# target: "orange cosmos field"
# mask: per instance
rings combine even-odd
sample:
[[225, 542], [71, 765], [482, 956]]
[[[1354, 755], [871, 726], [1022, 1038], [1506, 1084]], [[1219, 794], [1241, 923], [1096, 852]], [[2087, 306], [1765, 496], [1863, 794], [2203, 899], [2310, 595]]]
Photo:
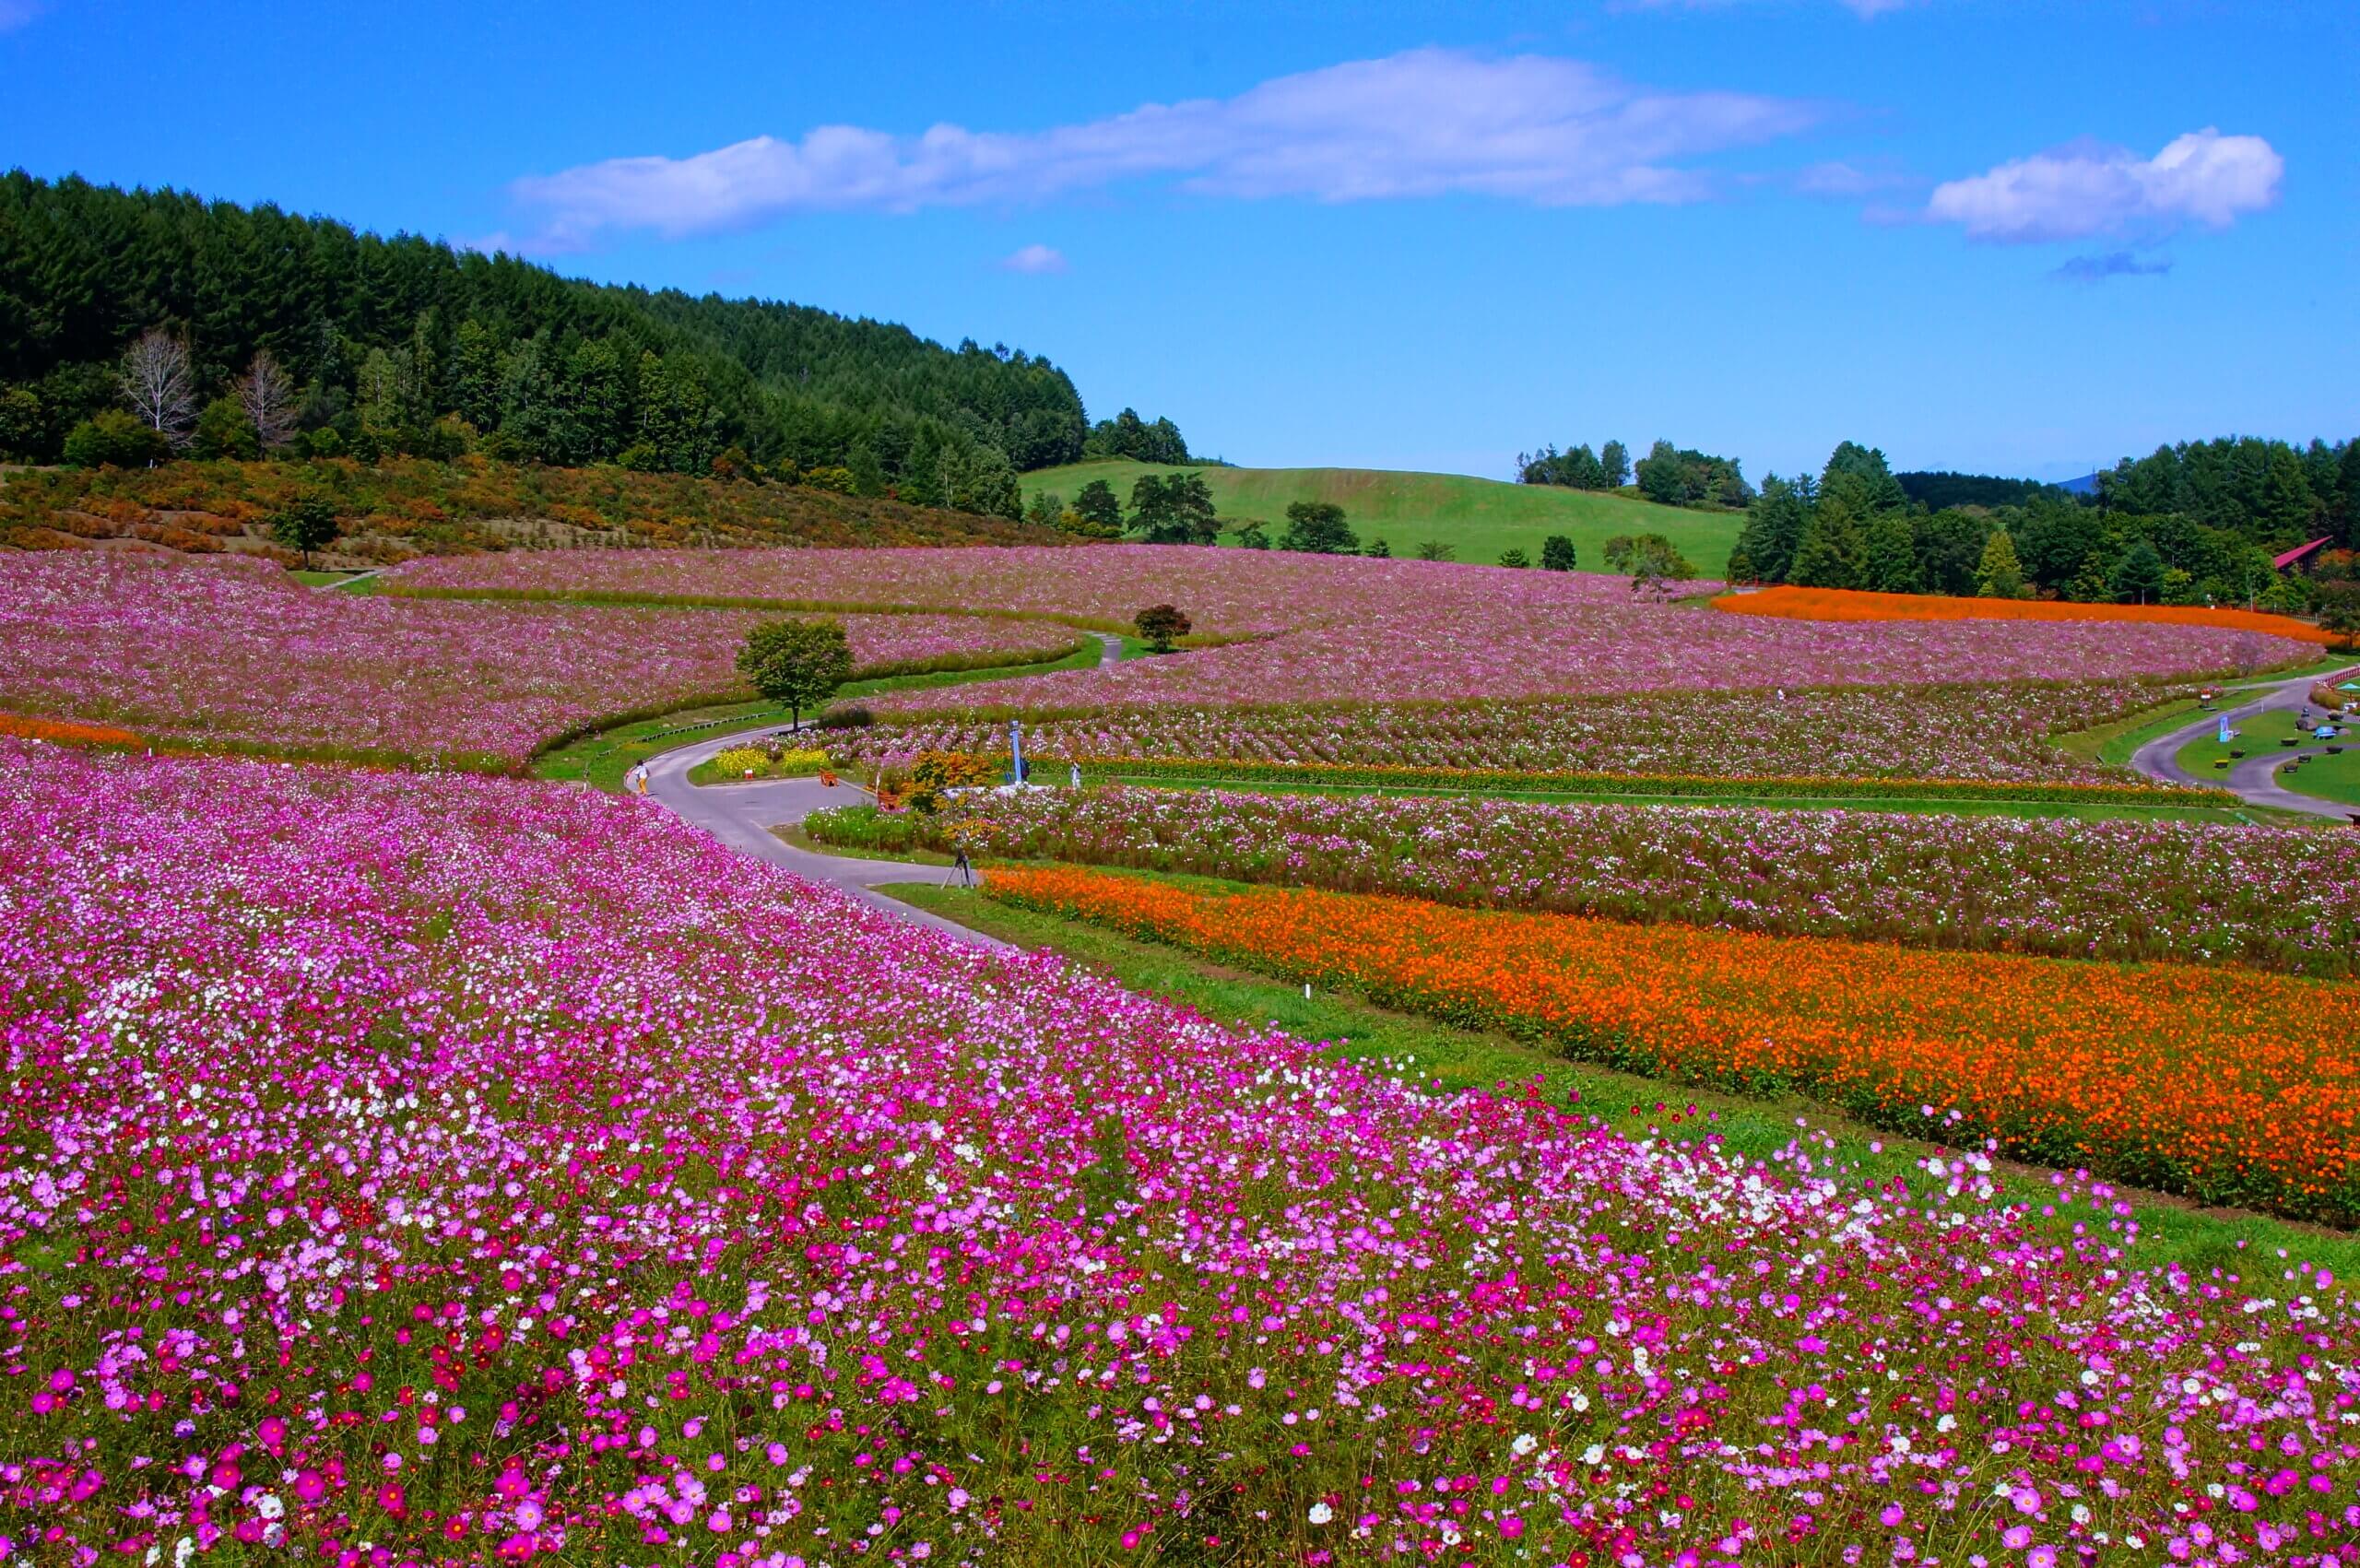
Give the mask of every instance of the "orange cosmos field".
[[1572, 1055], [1678, 1079], [1806, 1092], [1876, 1123], [1925, 1128], [1924, 1110], [1954, 1111], [2004, 1150], [2056, 1166], [2086, 1166], [2157, 1188], [2348, 1223], [2359, 1211], [2360, 985], [2213, 968], [2102, 964], [2011, 955], [1913, 950], [1870, 943], [1451, 908], [1415, 900], [1274, 888], [1204, 893], [1134, 877], [1076, 869], [1012, 867], [991, 872], [986, 890], [1004, 902], [1083, 919], [1277, 976], [1354, 991], [1384, 1005], [1547, 1043]]
[[2339, 640], [2317, 626], [2284, 616], [2224, 607], [2125, 605], [1911, 595], [1779, 585], [1752, 593], [1727, 595], [1713, 600], [1714, 608], [1729, 613], [1788, 619], [1833, 621], [1922, 620], [2126, 621], [2194, 625], [2249, 631], [2325, 645]]

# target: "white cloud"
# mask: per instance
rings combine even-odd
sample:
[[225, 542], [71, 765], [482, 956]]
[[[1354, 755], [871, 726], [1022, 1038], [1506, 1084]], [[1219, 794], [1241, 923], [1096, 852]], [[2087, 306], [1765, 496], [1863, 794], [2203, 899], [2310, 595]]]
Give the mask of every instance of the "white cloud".
[[999, 265], [1004, 270], [1034, 275], [1062, 273], [1068, 270], [1067, 258], [1057, 250], [1042, 243], [1030, 243], [1003, 258]]
[[685, 158], [624, 157], [515, 182], [515, 197], [545, 214], [541, 248], [578, 247], [615, 230], [648, 229], [669, 237], [742, 226], [800, 211], [860, 209], [904, 212], [937, 206], [1034, 202], [1136, 178], [1168, 177], [1193, 193], [1246, 198], [1301, 197], [1333, 202], [1474, 194], [1538, 204], [1586, 205], [1697, 200], [1711, 191], [1694, 159], [1796, 133], [1817, 122], [1821, 111], [1801, 101], [1735, 93], [1647, 91], [1576, 61], [1530, 55], [1496, 59], [1431, 48], [1272, 79], [1233, 98], [1147, 105], [1122, 115], [1035, 132], [995, 133], [940, 124], [914, 137], [845, 124], [816, 127], [792, 142], [766, 136]]
[[2192, 224], [2224, 229], [2242, 214], [2269, 207], [2277, 198], [2284, 160], [2263, 138], [2224, 135], [2211, 126], [2174, 139], [2152, 159], [2142, 159], [2130, 150], [2086, 143], [2046, 152], [1936, 187], [1925, 211], [1929, 219], [1961, 224], [1971, 238], [2007, 243], [2073, 240], [2111, 233], [2165, 234]]

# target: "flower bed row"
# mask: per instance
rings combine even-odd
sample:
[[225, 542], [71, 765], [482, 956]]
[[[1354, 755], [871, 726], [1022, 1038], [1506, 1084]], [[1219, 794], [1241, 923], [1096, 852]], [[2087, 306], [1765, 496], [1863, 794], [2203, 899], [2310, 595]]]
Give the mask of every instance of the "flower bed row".
[[2281, 615], [2224, 607], [2106, 604], [1899, 594], [1780, 585], [1751, 593], [1727, 595], [1713, 600], [1713, 608], [1738, 615], [1820, 621], [1959, 620], [2142, 623], [2224, 628], [2323, 645], [2342, 641], [2314, 624]]
[[1554, 804], [1440, 798], [1337, 797], [1119, 787], [950, 796], [937, 815], [880, 818], [860, 809], [813, 814], [804, 825], [814, 840], [884, 849], [878, 829], [891, 822], [909, 845], [998, 858], [1111, 865], [1341, 891], [1404, 894], [1464, 907], [1516, 909], [1901, 943], [1912, 947], [2130, 961], [2233, 963], [2320, 977], [2360, 973], [2360, 840], [2314, 832], [2195, 824], [1832, 810]]
[[[1593, 774], [1764, 779], [1885, 778], [2020, 784], [2078, 784], [2156, 788], [2141, 775], [2069, 756], [2047, 737], [2110, 723], [2168, 701], [2185, 689], [2146, 681], [2026, 683], [1947, 684], [1895, 692], [1822, 688], [1767, 692], [1666, 692], [1518, 701], [1329, 705], [1295, 703], [1252, 709], [1153, 708], [1027, 725], [1027, 752], [1043, 758], [1147, 759], [1455, 770], [1500, 774]], [[1005, 725], [890, 714], [886, 723], [839, 737], [847, 753], [895, 761], [926, 749], [981, 751], [1005, 747]]]
[[1455, 768], [1263, 762], [1208, 759], [1077, 757], [1086, 778], [1160, 779], [1321, 786], [1438, 789], [1499, 793], [1621, 795], [1705, 798], [1762, 796], [1800, 799], [1945, 799], [2104, 804], [2234, 805], [2237, 797], [2226, 791], [2146, 784], [2024, 784], [1883, 776], [1717, 776], [1497, 771]]
[[1501, 1030], [1622, 1068], [1682, 1080], [1806, 1092], [1874, 1122], [1918, 1126], [1924, 1107], [1953, 1112], [2008, 1152], [2055, 1166], [2084, 1166], [2161, 1189], [2348, 1224], [2360, 1215], [2360, 984], [2174, 965], [2136, 968], [2000, 955], [1916, 951], [1853, 941], [1625, 924], [1571, 915], [1468, 912], [1422, 901], [1298, 890], [1203, 892], [1100, 870], [1017, 867], [993, 871], [985, 889], [997, 901], [1097, 923], [1278, 977], [1354, 990], [1381, 1003], [1472, 1027]]
[[[10, 1090], [0, 1101], [0, 1281], [6, 1281], [8, 1455], [0, 1473], [0, 1554], [25, 1561], [685, 1563], [1243, 1562], [1779, 1562], [2240, 1552], [2351, 1568], [2360, 1530], [2360, 1313], [2323, 1273], [2278, 1258], [2249, 1283], [2148, 1264], [2111, 1195], [2076, 1181], [2011, 1196], [1975, 1155], [1872, 1186], [1800, 1147], [1763, 1162], [1613, 1132], [1596, 1117], [1516, 1094], [1438, 1094], [1117, 989], [1038, 955], [989, 956], [737, 856], [641, 802], [513, 781], [116, 756], [0, 741], [0, 1006]], [[2086, 1222], [2073, 1242], [2026, 1233], [2017, 1202], [2065, 1207]]]

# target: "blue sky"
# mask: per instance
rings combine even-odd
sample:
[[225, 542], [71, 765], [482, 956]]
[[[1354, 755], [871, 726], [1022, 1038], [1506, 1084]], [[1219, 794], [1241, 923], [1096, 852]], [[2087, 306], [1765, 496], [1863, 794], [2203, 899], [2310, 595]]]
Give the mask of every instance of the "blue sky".
[[1749, 476], [1816, 465], [1841, 438], [1882, 444], [1896, 465], [2066, 477], [2166, 440], [2242, 431], [2301, 438], [2360, 433], [2360, 5], [2193, 0], [1700, 0], [1696, 3], [1092, 6], [419, 5], [314, 7], [0, 0], [0, 163], [328, 213], [367, 227], [521, 246], [579, 276], [783, 298], [1044, 353], [1070, 371], [1095, 417], [1127, 404], [1176, 419], [1198, 450], [1249, 464], [1345, 464], [1504, 474], [1521, 446], [1662, 437], [1742, 458]]

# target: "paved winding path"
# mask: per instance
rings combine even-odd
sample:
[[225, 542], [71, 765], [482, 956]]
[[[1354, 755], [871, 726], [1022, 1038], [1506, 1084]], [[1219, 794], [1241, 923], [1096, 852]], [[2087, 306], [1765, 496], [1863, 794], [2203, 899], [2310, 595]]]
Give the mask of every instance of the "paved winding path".
[[[2197, 720], [2142, 744], [2133, 754], [2130, 764], [2134, 770], [2161, 782], [2230, 789], [2249, 804], [2343, 820], [2352, 809], [2337, 803], [2287, 790], [2274, 782], [2277, 768], [2296, 758], [2324, 754], [2318, 748], [2275, 748], [2240, 760], [2224, 776], [2193, 776], [2177, 763], [2177, 753], [2190, 741], [2213, 732], [2224, 714], [2233, 726], [2269, 711], [2295, 711], [2307, 705], [2308, 690], [2322, 678], [2302, 677], [2248, 690], [2258, 695], [2236, 707], [2201, 715]], [[2350, 671], [2325, 678], [2331, 682], [2348, 678]]]
[[[812, 880], [832, 886], [877, 907], [986, 949], [1013, 950], [1012, 945], [876, 892], [879, 884], [950, 878], [943, 869], [903, 862], [831, 855], [788, 845], [769, 830], [798, 822], [812, 809], [856, 803], [861, 793], [844, 784], [831, 789], [809, 778], [701, 786], [690, 784], [688, 775], [694, 767], [729, 747], [777, 732], [776, 723], [709, 738], [658, 755], [648, 761], [650, 797], [728, 847]], [[1104, 664], [1121, 658], [1121, 638], [1099, 632]]]
[[857, 803], [862, 794], [850, 786], [824, 787], [815, 777], [703, 786], [689, 783], [690, 769], [730, 746], [775, 732], [775, 725], [732, 734], [661, 754], [649, 761], [650, 796], [683, 819], [732, 849], [817, 882], [834, 887], [864, 902], [973, 945], [992, 949], [1011, 949], [1011, 945], [876, 892], [877, 884], [947, 878], [944, 869], [891, 861], [830, 855], [791, 846], [769, 830], [800, 821], [810, 809]]

